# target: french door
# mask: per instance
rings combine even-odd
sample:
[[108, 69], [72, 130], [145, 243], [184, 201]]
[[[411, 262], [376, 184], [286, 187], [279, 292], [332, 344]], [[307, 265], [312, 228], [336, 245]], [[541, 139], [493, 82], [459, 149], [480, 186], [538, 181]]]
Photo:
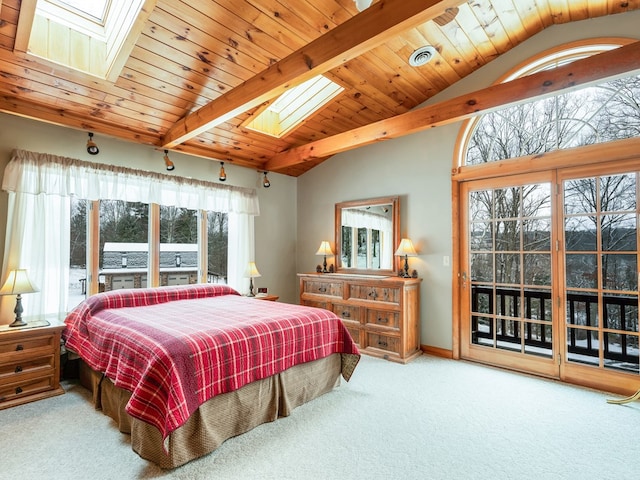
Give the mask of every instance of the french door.
[[466, 182], [461, 185], [461, 224], [460, 287], [461, 309], [460, 340], [461, 356], [468, 359], [612, 390], [627, 390], [630, 383], [640, 386], [638, 342], [638, 199], [640, 184], [637, 166], [625, 165], [576, 168]]
[[559, 376], [559, 366], [556, 357], [558, 349], [557, 335], [558, 307], [554, 302], [557, 276], [555, 242], [552, 213], [555, 199], [552, 194], [554, 181], [550, 173], [519, 177], [513, 176], [497, 180], [468, 182], [462, 187], [463, 239], [461, 290], [463, 300], [461, 334], [461, 353], [463, 357], [488, 363], [550, 376]]

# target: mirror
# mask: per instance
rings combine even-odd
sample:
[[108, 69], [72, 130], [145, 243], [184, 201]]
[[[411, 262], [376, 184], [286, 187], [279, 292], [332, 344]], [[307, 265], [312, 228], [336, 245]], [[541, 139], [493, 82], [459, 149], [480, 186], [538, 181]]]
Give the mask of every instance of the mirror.
[[337, 203], [335, 207], [335, 225], [336, 271], [344, 273], [354, 273], [388, 275], [396, 274], [394, 252], [399, 240], [399, 197], [395, 196]]

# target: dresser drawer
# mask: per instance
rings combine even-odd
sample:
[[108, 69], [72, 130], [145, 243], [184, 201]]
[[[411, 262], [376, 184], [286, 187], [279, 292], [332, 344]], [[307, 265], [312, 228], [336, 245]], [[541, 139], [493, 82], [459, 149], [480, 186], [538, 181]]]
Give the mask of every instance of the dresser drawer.
[[365, 300], [389, 303], [396, 305], [400, 305], [401, 293], [400, 288], [394, 287], [385, 287], [362, 284], [351, 284], [349, 287], [349, 298], [352, 299]]
[[0, 363], [0, 383], [5, 383], [8, 381], [17, 381], [12, 379], [12, 377], [29, 376], [33, 374], [44, 375], [52, 373], [55, 367], [54, 356], [52, 355], [47, 355], [41, 357], [24, 359], [6, 363]]
[[4, 384], [0, 384], [0, 407], [2, 407], [2, 403], [25, 397], [52, 390], [57, 383], [55, 382], [53, 373], [47, 376], [18, 380], [18, 375], [15, 376], [17, 381]]
[[365, 321], [367, 325], [372, 325], [389, 328], [398, 331], [400, 330], [400, 316], [399, 312], [367, 309], [366, 313], [366, 317]]
[[330, 309], [330, 307], [329, 302], [325, 301], [311, 300], [306, 298], [302, 298], [301, 301], [301, 305], [318, 308], [329, 309]]
[[365, 344], [366, 348], [373, 348], [386, 351], [394, 354], [399, 355], [400, 353], [400, 339], [397, 337], [376, 333], [365, 331], [366, 338], [366, 342]]
[[303, 284], [302, 291], [309, 294], [320, 295], [342, 298], [343, 296], [343, 282], [338, 282], [315, 280], [310, 280], [304, 279]]
[[334, 303], [333, 306], [333, 312], [338, 316], [344, 320], [347, 320], [355, 322], [360, 323], [360, 307], [346, 304]]

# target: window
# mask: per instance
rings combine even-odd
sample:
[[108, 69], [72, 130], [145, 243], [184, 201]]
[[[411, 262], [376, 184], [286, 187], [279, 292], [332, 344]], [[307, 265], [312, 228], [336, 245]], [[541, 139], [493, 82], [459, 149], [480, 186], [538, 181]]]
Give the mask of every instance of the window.
[[[633, 75], [626, 78], [617, 79], [556, 96], [520, 104], [483, 115], [468, 123], [464, 157], [460, 159], [460, 165], [475, 165], [593, 144], [640, 136], [640, 76]], [[555, 67], [614, 47], [610, 45], [596, 45], [571, 48], [544, 57], [508, 76], [507, 80]]]
[[67, 305], [67, 311], [73, 308], [86, 298], [87, 288], [87, 215], [88, 201], [72, 196], [70, 204], [71, 208], [70, 217], [70, 234], [69, 293]]
[[[99, 261], [99, 291], [107, 291], [125, 288], [143, 288], [149, 286], [150, 245], [149, 232], [149, 205], [138, 202], [128, 202], [117, 200], [100, 200], [99, 205], [99, 241], [97, 246]], [[199, 283], [199, 261], [198, 210], [169, 206], [160, 206], [159, 285], [178, 285]], [[71, 241], [68, 309], [72, 308], [86, 298], [87, 288], [87, 250], [93, 247], [86, 244], [87, 220], [87, 201], [74, 198], [71, 203], [70, 237]], [[207, 282], [226, 283], [227, 277], [228, 215], [220, 212], [207, 212], [207, 233], [206, 242], [208, 255]]]
[[108, 291], [124, 288], [142, 288], [148, 286], [148, 245], [149, 205], [139, 202], [129, 202], [118, 200], [100, 200], [99, 205], [99, 274], [100, 290]]
[[228, 247], [228, 235], [229, 223], [227, 214], [220, 212], [207, 212], [207, 274], [207, 283], [226, 283], [227, 275]]
[[34, 2], [22, 2], [15, 47], [18, 51], [104, 79], [115, 81], [119, 75], [125, 60], [128, 56], [144, 26], [153, 8], [143, 8], [146, 0], [98, 0], [92, 1], [66, 0], [38, 0]]
[[283, 137], [301, 124], [309, 117], [325, 105], [345, 89], [324, 76], [319, 75], [285, 92], [254, 116], [245, 126], [250, 129], [278, 138]]

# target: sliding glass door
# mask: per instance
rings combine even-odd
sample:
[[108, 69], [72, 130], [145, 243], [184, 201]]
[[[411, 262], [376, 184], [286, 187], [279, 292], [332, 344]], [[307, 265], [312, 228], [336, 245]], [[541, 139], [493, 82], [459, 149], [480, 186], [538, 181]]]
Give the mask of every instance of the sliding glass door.
[[460, 275], [461, 309], [461, 354], [464, 358], [571, 381], [589, 384], [614, 391], [630, 381], [637, 382], [640, 373], [638, 309], [638, 231], [640, 178], [638, 172], [620, 164], [616, 166], [595, 166], [467, 182], [461, 187], [461, 271]]
[[554, 327], [557, 311], [554, 307], [553, 296], [555, 268], [554, 264], [552, 217], [553, 201], [551, 177], [546, 175], [535, 177], [510, 178], [500, 181], [470, 182], [463, 187], [463, 198], [466, 203], [465, 253], [462, 257], [463, 265], [461, 284], [464, 298], [463, 313], [465, 320], [462, 325], [462, 353], [464, 357], [511, 368], [524, 369], [545, 375], [558, 376], [558, 366], [554, 356], [557, 350]]
[[640, 184], [637, 172], [604, 173], [600, 167], [586, 170], [559, 172], [563, 203], [562, 213], [564, 262], [564, 284], [565, 348], [563, 372], [567, 377], [579, 379], [588, 370], [591, 377], [604, 388], [610, 388], [611, 383], [628, 381], [623, 373], [639, 375], [640, 371], [638, 315], [638, 189]]

